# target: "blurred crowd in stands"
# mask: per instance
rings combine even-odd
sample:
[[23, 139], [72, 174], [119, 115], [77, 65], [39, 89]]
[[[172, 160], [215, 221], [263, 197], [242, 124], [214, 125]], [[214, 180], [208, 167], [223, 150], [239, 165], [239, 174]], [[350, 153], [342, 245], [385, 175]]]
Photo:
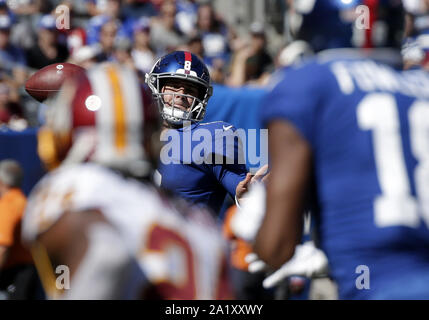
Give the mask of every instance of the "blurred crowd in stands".
[[258, 22], [251, 23], [247, 37], [239, 36], [234, 27], [225, 22], [220, 12], [216, 12], [212, 1], [202, 0], [45, 0], [0, 0], [0, 130], [6, 126], [15, 130], [20, 130], [40, 124], [38, 113], [41, 105], [26, 94], [24, 87], [25, 81], [32, 73], [50, 64], [60, 62], [70, 62], [86, 68], [95, 62], [108, 61], [117, 61], [137, 70], [142, 79], [158, 57], [174, 50], [187, 50], [200, 56], [209, 67], [213, 82], [236, 87], [246, 84], [258, 85], [266, 83], [267, 77], [275, 68], [277, 57], [269, 53], [266, 48], [266, 26]]
[[[248, 85], [266, 85], [270, 75], [279, 66], [288, 64], [299, 55], [311, 54], [310, 47], [301, 41], [290, 44], [290, 28], [293, 24], [293, 10], [288, 10], [290, 0], [259, 0], [266, 7], [275, 3], [270, 12], [263, 12], [265, 23], [260, 22], [255, 16], [248, 18], [249, 24], [245, 25], [245, 34], [240, 32], [236, 22], [226, 22], [229, 11], [242, 11], [243, 5], [252, 6], [259, 1], [224, 1], [227, 5], [223, 7], [215, 6], [221, 0], [0, 0], [0, 130], [7, 127], [18, 131], [41, 124], [43, 106], [25, 93], [24, 83], [32, 73], [52, 63], [69, 62], [88, 68], [95, 62], [114, 61], [125, 64], [138, 71], [142, 80], [158, 57], [175, 50], [187, 50], [200, 56], [209, 68], [213, 82], [233, 87]], [[402, 53], [406, 67], [418, 65], [427, 58], [428, 36], [426, 31], [428, 16], [425, 9], [420, 11], [414, 4], [415, 0], [408, 0], [403, 3], [410, 14], [407, 23], [412, 31], [405, 39]], [[274, 27], [272, 22], [274, 12], [284, 20]], [[278, 42], [271, 37], [275, 28]]]

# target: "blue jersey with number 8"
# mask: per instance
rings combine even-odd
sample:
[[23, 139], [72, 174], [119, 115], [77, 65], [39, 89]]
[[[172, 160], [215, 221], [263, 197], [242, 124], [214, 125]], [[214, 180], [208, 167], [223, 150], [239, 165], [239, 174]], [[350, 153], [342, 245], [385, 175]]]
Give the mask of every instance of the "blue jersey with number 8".
[[[422, 70], [400, 71], [379, 60], [366, 58], [353, 50], [325, 53], [297, 67], [285, 69], [266, 99], [267, 105], [261, 110], [263, 123], [267, 124], [274, 119], [284, 119], [293, 124], [310, 146], [312, 151], [318, 210], [316, 216], [321, 248], [325, 251], [329, 259], [332, 275], [338, 283], [340, 298], [356, 298], [387, 299], [404, 298], [429, 299], [429, 74]], [[383, 52], [383, 59], [390, 57], [397, 59], [394, 52]]]

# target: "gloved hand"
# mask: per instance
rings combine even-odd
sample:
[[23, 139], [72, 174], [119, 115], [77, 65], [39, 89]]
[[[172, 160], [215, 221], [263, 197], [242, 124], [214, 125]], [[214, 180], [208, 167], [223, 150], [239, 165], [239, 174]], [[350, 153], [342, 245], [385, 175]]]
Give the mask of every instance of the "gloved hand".
[[[328, 261], [326, 255], [319, 249], [317, 249], [312, 241], [309, 241], [296, 247], [294, 256], [287, 262], [284, 265], [264, 279], [263, 284], [264, 288], [271, 288], [277, 285], [285, 278], [294, 275], [309, 277], [308, 278], [323, 274], [327, 271]], [[268, 269], [268, 266], [253, 253], [252, 253], [245, 257], [249, 265], [248, 271], [253, 273]]]
[[261, 182], [257, 181], [251, 185], [247, 194], [246, 197], [241, 200], [241, 204], [231, 222], [231, 227], [232, 231], [237, 237], [242, 239], [249, 243], [253, 242], [261, 224], [265, 214], [265, 185]]
[[253, 253], [249, 253], [245, 258], [245, 261], [249, 264], [248, 269], [249, 272], [252, 273], [256, 273], [262, 271], [267, 271], [269, 268], [269, 266], [263, 261], [259, 259], [258, 255], [252, 252]]

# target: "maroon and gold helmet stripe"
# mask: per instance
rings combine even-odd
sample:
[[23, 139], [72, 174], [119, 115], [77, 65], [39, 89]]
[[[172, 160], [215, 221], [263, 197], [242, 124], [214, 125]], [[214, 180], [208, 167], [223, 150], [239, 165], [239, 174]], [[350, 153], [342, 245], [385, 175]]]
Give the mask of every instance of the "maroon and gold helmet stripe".
[[123, 153], [125, 150], [127, 142], [126, 135], [127, 131], [125, 111], [124, 98], [120, 82], [120, 78], [118, 72], [114, 66], [108, 66], [106, 69], [109, 80], [111, 85], [112, 93], [112, 97], [114, 116], [114, 142], [115, 146], [120, 153]]

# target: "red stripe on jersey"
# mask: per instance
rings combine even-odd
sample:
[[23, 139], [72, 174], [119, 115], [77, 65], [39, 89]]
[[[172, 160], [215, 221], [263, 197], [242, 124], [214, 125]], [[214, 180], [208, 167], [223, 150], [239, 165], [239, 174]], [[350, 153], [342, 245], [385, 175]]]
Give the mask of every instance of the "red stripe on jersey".
[[[184, 52], [185, 56], [185, 72], [186, 74], [190, 74], [191, 65], [192, 61], [192, 56], [190, 52]], [[189, 65], [189, 68], [186, 67]], [[189, 63], [186, 62], [189, 61]]]

